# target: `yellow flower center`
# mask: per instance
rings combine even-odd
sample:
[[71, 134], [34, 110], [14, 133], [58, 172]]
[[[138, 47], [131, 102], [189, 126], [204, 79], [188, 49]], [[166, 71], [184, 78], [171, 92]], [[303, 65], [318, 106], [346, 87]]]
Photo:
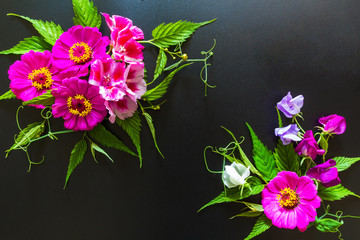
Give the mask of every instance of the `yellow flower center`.
[[289, 188], [285, 188], [280, 191], [280, 194], [277, 195], [277, 199], [279, 203], [280, 206], [287, 209], [292, 209], [296, 207], [299, 203], [299, 198], [295, 191]]
[[28, 75], [28, 79], [32, 81], [32, 86], [36, 88], [38, 90], [45, 89], [49, 89], [51, 86], [53, 82], [52, 76], [51, 73], [47, 67], [43, 67], [39, 69], [35, 69]]
[[79, 43], [75, 43], [69, 50], [69, 59], [78, 64], [87, 62], [88, 61], [91, 59], [92, 51], [88, 44], [87, 44], [83, 42], [77, 42]]
[[82, 95], [77, 95], [73, 97], [69, 96], [67, 99], [67, 103], [68, 109], [71, 114], [76, 115], [80, 117], [84, 117], [88, 115], [91, 111], [92, 109], [92, 105], [88, 99], [87, 99]]

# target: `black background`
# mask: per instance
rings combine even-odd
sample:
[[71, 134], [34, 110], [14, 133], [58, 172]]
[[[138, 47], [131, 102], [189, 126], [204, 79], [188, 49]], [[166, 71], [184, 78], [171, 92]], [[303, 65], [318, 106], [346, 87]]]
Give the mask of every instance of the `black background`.
[[[344, 134], [331, 139], [329, 156], [360, 156], [359, 140], [360, 64], [360, 2], [356, 0], [291, 1], [269, 0], [198, 1], [142, 0], [94, 0], [95, 5], [102, 12], [130, 17], [136, 25], [144, 30], [146, 40], [150, 39], [152, 29], [164, 22], [173, 22], [181, 19], [198, 22], [217, 18], [216, 22], [198, 30], [183, 47], [190, 58], [201, 58], [200, 51], [210, 49], [215, 38], [217, 43], [209, 70], [209, 83], [218, 86], [208, 91], [208, 96], [204, 98], [204, 87], [199, 77], [202, 64], [195, 64], [180, 72], [174, 80], [166, 96], [167, 101], [158, 112], [151, 112], [155, 125], [159, 145], [166, 158], [162, 159], [154, 147], [149, 130], [143, 121], [142, 136], [143, 166], [140, 170], [138, 158], [113, 150], [107, 150], [116, 163], [109, 162], [105, 157], [98, 155], [98, 165], [93, 161], [90, 152], [72, 175], [67, 190], [62, 190], [71, 149], [81, 137], [80, 133], [61, 136], [59, 141], [45, 140], [30, 146], [30, 154], [33, 161], [39, 161], [44, 154], [44, 163], [33, 167], [30, 173], [26, 173], [28, 165], [23, 151], [14, 151], [6, 160], [3, 153], [0, 159], [0, 239], [14, 239], [244, 239], [252, 229], [255, 219], [236, 218], [232, 221], [228, 218], [241, 212], [243, 206], [239, 204], [221, 204], [197, 213], [198, 209], [222, 191], [221, 175], [207, 172], [203, 160], [203, 150], [206, 145], [225, 146], [231, 139], [219, 126], [225, 126], [239, 136], [245, 136], [244, 150], [251, 155], [251, 146], [245, 122], [250, 123], [262, 141], [272, 149], [276, 140], [273, 132], [278, 123], [274, 105], [290, 90], [293, 96], [301, 94], [305, 96], [303, 128], [311, 129], [316, 125], [319, 117], [336, 113], [345, 117], [347, 121], [347, 129]], [[36, 34], [29, 22], [5, 14], [12, 12], [33, 18], [56, 22], [65, 30], [71, 27], [73, 15], [71, 1], [27, 0], [2, 0], [0, 4], [0, 48], [4, 50], [14, 46], [18, 41]], [[15, 112], [21, 101], [14, 100], [0, 102], [1, 136], [0, 152], [4, 153], [13, 142], [13, 137], [18, 131], [15, 121]], [[328, 239], [337, 239], [338, 234], [322, 233], [313, 228], [303, 232], [272, 228], [256, 239], [317, 239], [321, 237]], [[360, 169], [358, 164], [339, 175], [345, 187], [360, 194], [359, 178]], [[360, 215], [359, 199], [349, 197], [339, 202], [331, 203], [333, 211], [343, 210], [345, 214]], [[0, 56], [1, 93], [7, 91], [9, 83], [7, 69], [19, 56]], [[344, 239], [356, 239], [360, 220], [347, 218], [341, 229]], [[39, 111], [28, 107], [19, 113], [22, 126], [40, 120]], [[145, 52], [145, 62], [150, 76], [155, 67], [156, 50], [147, 44]], [[218, 156], [208, 154], [209, 167], [215, 170], [221, 169], [222, 161]], [[121, 129], [109, 125], [115, 134], [128, 141]], [[63, 123], [58, 119], [53, 122], [53, 128], [60, 130]], [[110, 33], [103, 20], [101, 31], [105, 34]]]

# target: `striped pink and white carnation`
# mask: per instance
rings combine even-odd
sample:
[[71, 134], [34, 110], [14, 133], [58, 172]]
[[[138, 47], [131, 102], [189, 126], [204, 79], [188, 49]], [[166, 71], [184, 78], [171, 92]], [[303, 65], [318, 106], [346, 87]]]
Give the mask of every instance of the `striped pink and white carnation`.
[[279, 228], [293, 229], [296, 227], [301, 231], [305, 231], [310, 222], [315, 221], [317, 213], [316, 214], [316, 209], [320, 207], [321, 198], [317, 194], [317, 188], [313, 181], [309, 177], [305, 176], [299, 177], [296, 173], [288, 171], [282, 171], [266, 185], [262, 192], [262, 207], [263, 205], [265, 215], [271, 220], [273, 225]]
[[90, 84], [85, 80], [75, 77], [63, 79], [62, 84], [59, 88], [52, 90], [52, 93], [55, 98], [55, 102], [52, 107], [53, 116], [56, 118], [62, 117], [64, 120], [64, 127], [68, 129], [75, 130], [87, 131], [92, 129], [106, 117], [107, 113], [104, 103], [104, 99], [100, 96], [98, 87]]
[[105, 105], [108, 110], [110, 115], [109, 120], [113, 123], [115, 122], [116, 116], [123, 120], [128, 117], [132, 117], [137, 108], [137, 99], [140, 99], [142, 95], [146, 92], [146, 83], [144, 80], [144, 64], [141, 62], [135, 62], [127, 65], [122, 62], [117, 62], [110, 58], [106, 58], [102, 59], [97, 59], [92, 65], [89, 79], [89, 83], [99, 87], [99, 93], [105, 101]]
[[[26, 101], [30, 100], [45, 93], [48, 90], [58, 86], [61, 82], [61, 76], [59, 76], [59, 70], [54, 64], [53, 58], [50, 51], [39, 52], [35, 52], [31, 50], [21, 56], [21, 60], [16, 61], [15, 63], [11, 65], [8, 71], [10, 81], [10, 87], [12, 91], [16, 96], [19, 99]], [[35, 107], [43, 107], [38, 105]]]
[[90, 65], [95, 59], [105, 57], [110, 57], [106, 53], [106, 48], [110, 42], [109, 38], [105, 36], [103, 37], [100, 31], [96, 28], [89, 27], [85, 27], [78, 25], [72, 27], [67, 31], [62, 34], [53, 46], [52, 51], [56, 66], [61, 69], [68, 69], [70, 68], [81, 69], [81, 71], [87, 70]]

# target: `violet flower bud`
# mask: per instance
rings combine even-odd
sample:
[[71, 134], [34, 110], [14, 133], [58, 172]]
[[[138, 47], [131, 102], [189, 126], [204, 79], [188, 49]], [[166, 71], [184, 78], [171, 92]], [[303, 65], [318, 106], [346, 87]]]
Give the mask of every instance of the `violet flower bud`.
[[291, 118], [295, 115], [299, 113], [302, 106], [303, 106], [304, 98], [302, 95], [299, 95], [294, 98], [293, 99], [290, 92], [288, 92], [288, 93], [281, 101], [277, 103], [277, 107], [280, 111], [284, 113], [284, 114], [287, 118]]
[[338, 135], [344, 133], [346, 126], [345, 118], [341, 116], [335, 114], [320, 118], [319, 121], [323, 126], [324, 132], [325, 132]]
[[319, 147], [315, 139], [311, 130], [310, 130], [304, 133], [303, 140], [296, 146], [295, 151], [299, 155], [303, 154], [301, 155], [307, 156], [314, 160], [316, 157], [316, 155], [321, 155], [325, 154], [325, 150], [319, 148]]
[[301, 141], [302, 139], [297, 135], [299, 131], [299, 129], [296, 124], [291, 124], [287, 126], [280, 128], [275, 128], [275, 135], [280, 137], [281, 141], [282, 141], [283, 145], [287, 145], [291, 143], [291, 141]]
[[324, 163], [318, 165], [314, 167], [309, 169], [306, 174], [308, 177], [313, 178], [318, 180], [322, 183], [324, 187], [331, 187], [337, 185], [341, 183], [341, 181], [338, 176], [338, 169], [335, 167], [336, 163], [334, 160], [330, 159]]

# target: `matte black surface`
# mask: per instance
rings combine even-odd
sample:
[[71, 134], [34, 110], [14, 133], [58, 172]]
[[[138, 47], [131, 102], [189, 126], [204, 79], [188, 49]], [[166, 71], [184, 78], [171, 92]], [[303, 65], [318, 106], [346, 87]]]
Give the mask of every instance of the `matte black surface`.
[[[155, 150], [149, 130], [144, 124], [142, 138], [143, 166], [140, 170], [137, 158], [112, 150], [107, 151], [115, 161], [114, 165], [99, 154], [97, 165], [89, 153], [73, 174], [66, 190], [62, 190], [71, 149], [82, 135], [78, 134], [62, 136], [58, 142], [46, 140], [29, 148], [33, 161], [45, 156], [45, 163], [33, 167], [30, 173], [26, 172], [28, 167], [24, 152], [14, 151], [6, 160], [1, 153], [0, 167], [0, 239], [22, 239], [227, 239], [243, 239], [250, 231], [256, 219], [227, 219], [241, 211], [242, 205], [230, 204], [217, 205], [197, 214], [199, 208], [221, 192], [222, 186], [220, 175], [211, 174], [206, 171], [203, 159], [203, 150], [206, 145], [223, 146], [231, 140], [219, 126], [225, 126], [239, 136], [248, 137], [243, 147], [250, 156], [251, 146], [245, 122], [250, 123], [263, 142], [272, 148], [276, 140], [273, 131], [277, 123], [274, 105], [290, 90], [294, 96], [302, 93], [305, 98], [303, 127], [309, 129], [316, 125], [319, 117], [336, 113], [345, 117], [347, 121], [346, 133], [331, 139], [329, 156], [360, 156], [359, 139], [360, 65], [360, 2], [356, 0], [299, 1], [255, 0], [214, 1], [210, 0], [184, 1], [134, 0], [94, 0], [95, 4], [101, 12], [126, 16], [144, 31], [146, 39], [150, 39], [152, 29], [161, 23], [181, 20], [202, 21], [218, 18], [215, 23], [200, 29], [183, 48], [191, 58], [201, 57], [200, 51], [210, 49], [215, 38], [217, 43], [209, 72], [209, 83], [217, 85], [216, 89], [209, 89], [208, 97], [204, 97], [203, 85], [199, 77], [200, 63], [180, 72], [174, 80], [166, 97], [167, 101], [158, 112], [152, 112], [159, 145], [166, 159], [162, 159]], [[5, 14], [10, 12], [33, 18], [57, 22], [65, 30], [72, 26], [72, 1], [28, 0], [2, 0], [0, 4], [0, 50], [8, 49], [24, 38], [36, 34], [31, 25], [23, 20]], [[0, 152], [4, 153], [12, 143], [14, 134], [18, 132], [15, 121], [15, 112], [21, 101], [0, 102], [1, 136]], [[312, 228], [304, 233], [298, 231], [271, 229], [256, 239], [337, 239], [338, 234], [323, 234]], [[360, 193], [359, 179], [360, 168], [359, 163], [340, 175], [343, 184], [355, 193]], [[332, 210], [343, 210], [345, 214], [360, 215], [359, 199], [350, 197], [332, 204]], [[7, 90], [9, 84], [7, 69], [19, 56], [0, 56], [0, 85], [1, 93]], [[359, 219], [345, 219], [345, 224], [341, 229], [344, 240], [358, 239]], [[28, 108], [20, 112], [22, 126], [39, 119], [38, 111]], [[153, 71], [156, 58], [155, 50], [148, 45], [145, 51], [145, 62], [150, 75]], [[222, 161], [218, 156], [208, 155], [211, 169], [221, 169]], [[53, 122], [55, 128], [60, 129], [63, 123], [59, 120]], [[102, 33], [109, 33], [103, 22]], [[113, 131], [120, 135], [119, 129], [114, 126]]]

